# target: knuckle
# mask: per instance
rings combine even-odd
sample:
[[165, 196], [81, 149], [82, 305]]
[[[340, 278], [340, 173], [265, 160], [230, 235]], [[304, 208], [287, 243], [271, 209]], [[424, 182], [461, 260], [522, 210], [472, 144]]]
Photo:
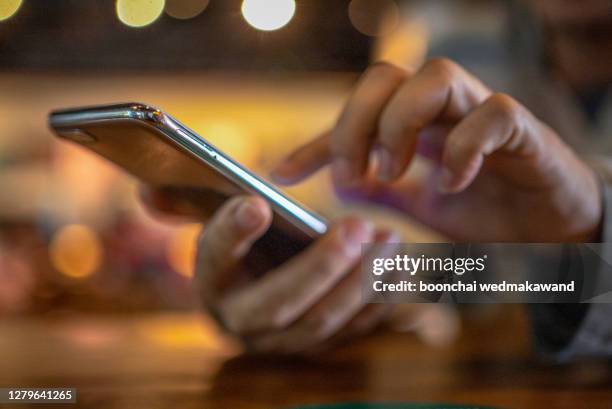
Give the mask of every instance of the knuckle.
[[510, 96], [506, 94], [500, 93], [496, 93], [491, 96], [486, 103], [495, 114], [497, 116], [502, 118], [513, 122], [517, 122], [522, 110], [521, 106], [515, 99]]
[[383, 78], [402, 79], [408, 75], [407, 71], [402, 68], [388, 62], [383, 61], [379, 61], [370, 65], [366, 71], [364, 78], [378, 78], [385, 77]]
[[457, 76], [460, 73], [461, 69], [459, 65], [451, 60], [447, 58], [439, 57], [441, 58], [434, 58], [428, 61], [424, 66], [424, 70], [428, 70], [432, 72], [436, 75], [444, 80], [444, 82], [449, 83], [453, 81]]

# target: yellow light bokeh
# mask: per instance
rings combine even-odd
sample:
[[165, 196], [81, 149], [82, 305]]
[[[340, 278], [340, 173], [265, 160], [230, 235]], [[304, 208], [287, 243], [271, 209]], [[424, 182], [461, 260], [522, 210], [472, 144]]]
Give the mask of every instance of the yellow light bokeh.
[[374, 49], [373, 56], [373, 60], [378, 62], [383, 61], [402, 67], [409, 70], [414, 70], [421, 66], [425, 59], [428, 51], [430, 40], [430, 36], [426, 22], [419, 18], [414, 17], [409, 19], [404, 19], [396, 30], [378, 41]]
[[21, 6], [24, 0], [2, 0], [0, 3], [0, 22], [8, 19], [15, 15]]
[[159, 325], [147, 328], [146, 335], [155, 342], [165, 347], [186, 348], [197, 348], [216, 349], [221, 347], [221, 340], [213, 333], [204, 331], [200, 325], [187, 326], [181, 325], [170, 325]]
[[243, 16], [248, 23], [253, 27], [259, 30], [266, 31], [278, 30], [288, 24], [292, 19], [296, 10], [296, 5], [295, 0], [244, 0], [241, 9]]
[[188, 19], [196, 17], [200, 14], [208, 7], [210, 0], [166, 0], [165, 11], [168, 15], [174, 18], [181, 19]]
[[96, 233], [88, 227], [81, 225], [68, 225], [59, 230], [54, 236], [49, 247], [49, 253], [51, 262], [54, 268], [64, 275], [73, 278], [82, 278], [87, 277], [94, 273], [100, 266], [102, 258], [102, 246]]
[[149, 25], [159, 18], [162, 13], [163, 13], [165, 5], [165, 0], [116, 0], [116, 12], [118, 17], [121, 22], [128, 26], [137, 28]]
[[194, 261], [197, 249], [197, 238], [202, 227], [200, 224], [188, 224], [178, 228], [172, 236], [168, 244], [166, 254], [169, 265], [179, 274], [189, 278], [193, 276]]
[[184, 315], [180, 317], [161, 315], [138, 326], [140, 335], [162, 347], [172, 349], [199, 349], [214, 350], [218, 356], [233, 356], [240, 351], [240, 346], [231, 339], [223, 337], [214, 321], [205, 315], [192, 315]]

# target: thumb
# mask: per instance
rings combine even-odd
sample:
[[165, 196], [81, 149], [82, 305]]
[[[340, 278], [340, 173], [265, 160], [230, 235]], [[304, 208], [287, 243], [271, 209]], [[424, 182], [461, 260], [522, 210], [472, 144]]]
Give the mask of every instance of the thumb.
[[247, 254], [253, 243], [267, 231], [272, 221], [272, 214], [269, 206], [264, 199], [254, 196], [240, 196], [232, 199], [222, 207], [212, 218], [201, 234], [198, 243], [198, 250], [196, 258], [195, 278], [203, 296], [214, 296], [234, 278], [229, 274], [234, 266]]

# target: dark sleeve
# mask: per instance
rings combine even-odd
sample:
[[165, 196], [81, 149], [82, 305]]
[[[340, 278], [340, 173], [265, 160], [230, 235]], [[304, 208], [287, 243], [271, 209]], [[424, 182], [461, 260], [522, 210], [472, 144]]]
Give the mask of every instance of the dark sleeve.
[[[560, 361], [565, 361], [573, 359], [579, 356], [612, 356], [612, 304], [606, 303], [598, 303], [588, 304], [534, 304], [529, 306], [528, 311], [530, 317], [534, 348], [539, 352]], [[612, 186], [607, 183], [602, 183], [604, 212], [601, 236], [601, 242], [612, 242]], [[593, 274], [600, 274], [597, 270]]]
[[533, 343], [536, 351], [546, 356], [555, 357], [570, 345], [586, 315], [589, 308], [589, 304], [529, 304], [528, 309], [530, 317]]

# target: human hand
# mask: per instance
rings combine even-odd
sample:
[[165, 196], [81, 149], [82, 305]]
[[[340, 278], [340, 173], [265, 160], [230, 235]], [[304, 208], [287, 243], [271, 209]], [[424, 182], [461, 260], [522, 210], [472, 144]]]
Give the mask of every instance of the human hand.
[[[601, 192], [596, 176], [560, 139], [553, 130], [533, 116], [528, 110], [508, 95], [493, 93], [478, 80], [453, 62], [443, 59], [428, 61], [418, 72], [411, 73], [387, 64], [375, 64], [362, 76], [334, 129], [294, 152], [273, 173], [276, 182], [290, 184], [300, 181], [331, 162], [334, 184], [345, 198], [381, 203], [396, 208], [457, 241], [520, 242], [587, 242], [597, 240], [602, 216]], [[416, 154], [423, 155], [433, 163], [431, 174], [420, 180], [403, 178]]]
[[[287, 239], [277, 235], [277, 242], [266, 241], [262, 246], [260, 239], [270, 227], [272, 215], [268, 204], [259, 197], [235, 197], [222, 207], [211, 219], [199, 239], [195, 273], [198, 292], [204, 306], [226, 330], [243, 341], [250, 352], [289, 353], [311, 352], [366, 332], [378, 324], [390, 309], [390, 304], [368, 304], [362, 295], [360, 269], [361, 253], [371, 251], [372, 243], [391, 243], [397, 240], [391, 231], [376, 231], [370, 223], [354, 218], [347, 218], [331, 225], [328, 232], [303, 251], [279, 266], [273, 254], [251, 250], [255, 243], [260, 248], [281, 249], [287, 246]], [[382, 246], [385, 250], [377, 251], [392, 251], [392, 246]]]

